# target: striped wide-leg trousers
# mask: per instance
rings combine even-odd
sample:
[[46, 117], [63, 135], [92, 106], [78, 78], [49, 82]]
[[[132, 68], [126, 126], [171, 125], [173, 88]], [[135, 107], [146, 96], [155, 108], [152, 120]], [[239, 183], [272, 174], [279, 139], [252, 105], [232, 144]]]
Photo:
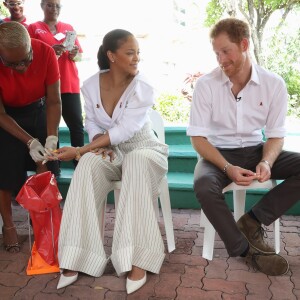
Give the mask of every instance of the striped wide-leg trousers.
[[[118, 275], [131, 270], [133, 265], [154, 273], [158, 274], [165, 256], [165, 250], [155, 213], [154, 204], [157, 200], [161, 180], [167, 171], [168, 146], [157, 141], [148, 123], [132, 139], [115, 147], [116, 159], [112, 162], [92, 153], [87, 153], [80, 159], [71, 182], [64, 206], [59, 238], [59, 248], [58, 253], [60, 268], [78, 271], [97, 277], [102, 275], [110, 258]], [[107, 195], [112, 189], [112, 181], [122, 180], [122, 186], [116, 214], [111, 257], [107, 257], [103, 245], [101, 228], [102, 220], [102, 211], [105, 206]]]

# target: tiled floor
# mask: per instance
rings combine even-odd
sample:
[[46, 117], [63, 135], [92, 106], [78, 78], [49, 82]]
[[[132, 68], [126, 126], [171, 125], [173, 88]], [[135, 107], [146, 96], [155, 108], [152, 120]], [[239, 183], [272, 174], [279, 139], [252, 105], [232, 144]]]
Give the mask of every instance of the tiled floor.
[[[290, 262], [290, 270], [288, 274], [280, 277], [271, 277], [255, 271], [240, 258], [229, 258], [222, 242], [218, 239], [215, 244], [214, 259], [210, 262], [201, 257], [202, 248], [203, 229], [199, 227], [199, 210], [173, 210], [173, 217], [176, 241], [176, 251], [167, 255], [159, 275], [149, 274], [146, 285], [134, 294], [127, 295], [125, 289], [125, 277], [118, 278], [111, 264], [108, 265], [105, 273], [100, 279], [81, 274], [78, 281], [74, 285], [58, 290], [56, 288], [58, 277], [57, 273], [43, 275], [27, 276], [25, 271], [29, 257], [26, 212], [19, 206], [13, 206], [14, 216], [22, 244], [21, 252], [17, 254], [9, 254], [3, 250], [1, 237], [0, 264], [0, 299], [33, 299], [37, 300], [76, 299], [118, 299], [164, 300], [175, 299], [226, 299], [231, 300], [244, 299], [255, 300], [272, 299], [285, 300], [300, 299], [300, 216], [283, 216], [281, 220], [281, 254]], [[110, 252], [112, 239], [114, 218], [114, 208], [108, 204], [105, 240], [108, 255]], [[164, 235], [164, 228], [161, 217], [161, 230]], [[267, 235], [272, 238], [272, 231]]]

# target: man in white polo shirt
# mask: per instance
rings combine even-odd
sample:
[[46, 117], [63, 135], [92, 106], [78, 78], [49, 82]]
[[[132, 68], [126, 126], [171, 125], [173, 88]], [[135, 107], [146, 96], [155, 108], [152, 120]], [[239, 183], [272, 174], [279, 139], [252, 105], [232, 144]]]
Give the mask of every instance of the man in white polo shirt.
[[[219, 66], [211, 72], [199, 78], [195, 86], [193, 95], [189, 125], [187, 129], [187, 135], [191, 137], [191, 141], [194, 148], [201, 157], [195, 168], [194, 188], [196, 196], [204, 212], [222, 239], [230, 256], [239, 256], [246, 257], [255, 268], [268, 275], [282, 275], [289, 271], [288, 262], [274, 251], [264, 240], [264, 230], [261, 225], [269, 225], [284, 213], [300, 199], [300, 154], [282, 150], [286, 132], [284, 126], [287, 109], [288, 94], [284, 81], [281, 77], [262, 68], [251, 61], [249, 50], [250, 38], [249, 26], [243, 21], [233, 18], [229, 18], [220, 21], [211, 29], [210, 38]], [[257, 204], [236, 223], [230, 210], [224, 200], [223, 188], [233, 181], [239, 185], [249, 186], [254, 179], [263, 182], [269, 179], [285, 179], [282, 183], [263, 196]], [[262, 129], [268, 141], [263, 142]]]

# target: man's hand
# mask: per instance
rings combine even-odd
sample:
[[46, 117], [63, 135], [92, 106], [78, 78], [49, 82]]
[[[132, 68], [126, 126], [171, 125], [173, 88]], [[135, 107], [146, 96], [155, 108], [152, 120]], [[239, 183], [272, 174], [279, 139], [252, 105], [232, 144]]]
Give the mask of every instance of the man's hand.
[[57, 149], [58, 137], [53, 135], [49, 135], [51, 136], [48, 136], [46, 140], [45, 147], [46, 149], [52, 151]]
[[260, 182], [264, 182], [271, 178], [271, 169], [269, 164], [263, 161], [260, 161], [258, 165], [256, 167], [256, 172], [258, 176], [258, 181]]
[[253, 181], [254, 180], [259, 179], [259, 176], [255, 173], [250, 170], [244, 169], [238, 166], [236, 166], [230, 165], [227, 169], [226, 173], [229, 178], [238, 185], [247, 186], [249, 186]]
[[35, 162], [43, 161], [44, 159], [44, 155], [46, 155], [45, 149], [44, 148], [40, 142], [36, 139], [33, 139], [28, 147], [29, 147], [29, 152], [32, 158]]

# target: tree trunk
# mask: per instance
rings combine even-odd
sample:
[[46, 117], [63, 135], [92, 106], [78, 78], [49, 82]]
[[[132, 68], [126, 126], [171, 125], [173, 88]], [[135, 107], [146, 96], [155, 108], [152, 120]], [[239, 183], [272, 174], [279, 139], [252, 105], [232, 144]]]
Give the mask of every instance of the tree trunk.
[[258, 65], [264, 66], [264, 61], [262, 55], [261, 42], [261, 38], [258, 34], [255, 27], [251, 27], [252, 34], [251, 35], [252, 40], [253, 44], [253, 50], [256, 61]]

